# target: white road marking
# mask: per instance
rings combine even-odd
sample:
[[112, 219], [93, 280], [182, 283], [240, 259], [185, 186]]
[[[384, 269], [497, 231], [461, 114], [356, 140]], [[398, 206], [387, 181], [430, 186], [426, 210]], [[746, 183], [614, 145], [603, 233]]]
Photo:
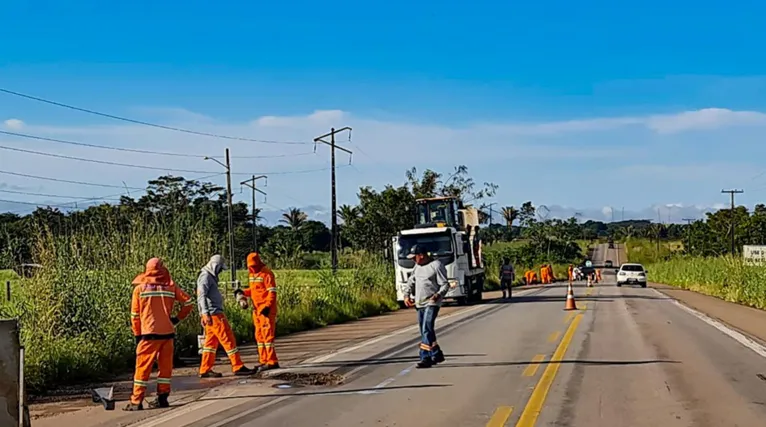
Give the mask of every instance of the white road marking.
[[[766, 358], [766, 347], [743, 334], [737, 331], [732, 329], [723, 323], [708, 316], [684, 304], [677, 300], [670, 297], [671, 301], [677, 306], [706, 323], [712, 326], [762, 357]], [[656, 289], [651, 289], [665, 298], [669, 297]]]

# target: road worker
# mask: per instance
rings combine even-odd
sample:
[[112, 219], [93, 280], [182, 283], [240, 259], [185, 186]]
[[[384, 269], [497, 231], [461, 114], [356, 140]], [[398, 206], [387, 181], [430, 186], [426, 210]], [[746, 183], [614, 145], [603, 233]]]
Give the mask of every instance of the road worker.
[[551, 284], [555, 282], [555, 278], [553, 273], [553, 269], [551, 264], [546, 264], [547, 273], [548, 279], [548, 284]]
[[429, 368], [444, 361], [445, 357], [437, 342], [435, 330], [435, 323], [443, 299], [450, 289], [446, 268], [438, 259], [433, 259], [424, 246], [415, 244], [411, 249], [408, 258], [414, 259], [416, 264], [407, 282], [406, 302], [408, 306], [414, 305], [417, 311], [421, 337], [419, 348], [420, 362], [415, 366], [420, 369]]
[[[512, 286], [515, 279], [515, 271], [513, 266], [510, 262], [509, 258], [504, 258], [503, 263], [500, 268], [499, 276], [500, 280], [500, 285], [502, 292], [502, 299], [511, 298]], [[506, 295], [506, 288], [507, 290], [507, 298]]]
[[596, 279], [596, 283], [597, 283], [601, 282], [602, 278], [601, 273], [601, 269], [596, 269], [595, 271]]
[[264, 264], [258, 253], [253, 252], [248, 255], [247, 262], [249, 274], [249, 288], [243, 291], [239, 290], [234, 292], [240, 302], [244, 297], [250, 297], [255, 308], [252, 315], [255, 328], [255, 336], [258, 348], [260, 365], [257, 371], [261, 372], [279, 368], [278, 360], [274, 346], [274, 342], [276, 330], [277, 304], [277, 291], [274, 273]]
[[230, 360], [234, 374], [239, 376], [251, 375], [256, 372], [244, 366], [236, 343], [236, 339], [224, 313], [223, 299], [218, 286], [218, 276], [224, 268], [224, 259], [219, 255], [214, 255], [202, 269], [197, 281], [198, 306], [205, 337], [202, 352], [202, 359], [199, 372], [200, 378], [220, 378], [223, 374], [213, 371], [215, 357], [219, 344], [223, 347]]
[[533, 270], [529, 270], [525, 272], [525, 281], [527, 285], [531, 285], [535, 283], [537, 280], [537, 276], [535, 271]]
[[573, 264], [569, 264], [568, 269], [568, 280], [570, 285], [572, 284], [574, 277], [574, 268]]
[[[167, 269], [159, 258], [152, 258], [146, 263], [145, 272], [135, 277], [131, 305], [131, 327], [136, 343], [136, 358], [133, 391], [129, 403], [123, 410], [130, 411], [143, 410], [143, 402], [153, 365], [157, 362], [159, 371], [157, 379], [157, 400], [149, 403], [150, 408], [169, 408], [168, 398], [171, 388], [171, 379], [173, 367], [175, 325], [188, 316], [195, 304], [186, 293], [173, 282]], [[173, 307], [177, 301], [182, 307], [176, 316], [172, 316]]]

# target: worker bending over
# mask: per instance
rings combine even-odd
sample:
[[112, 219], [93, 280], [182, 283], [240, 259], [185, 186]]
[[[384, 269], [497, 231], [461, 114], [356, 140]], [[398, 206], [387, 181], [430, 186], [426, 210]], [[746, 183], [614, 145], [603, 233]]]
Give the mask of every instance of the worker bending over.
[[249, 288], [243, 291], [238, 289], [235, 294], [240, 304], [246, 296], [251, 298], [255, 308], [252, 315], [255, 328], [255, 338], [257, 343], [260, 363], [258, 370], [260, 372], [279, 368], [278, 358], [275, 351], [274, 344], [276, 329], [277, 305], [277, 288], [274, 273], [262, 261], [258, 253], [249, 253], [247, 260], [249, 275]]
[[526, 285], [531, 285], [537, 282], [537, 276], [535, 271], [533, 270], [529, 270], [525, 272], [525, 279]]
[[515, 277], [515, 271], [513, 266], [508, 258], [504, 258], [503, 263], [500, 268], [499, 276], [500, 280], [500, 285], [502, 292], [502, 297], [506, 300], [506, 288], [507, 290], [507, 298], [511, 297], [512, 288]]
[[219, 289], [218, 276], [224, 268], [224, 259], [219, 255], [214, 255], [202, 269], [197, 281], [198, 306], [205, 337], [202, 352], [202, 359], [199, 372], [200, 378], [219, 378], [223, 375], [213, 370], [216, 354], [219, 344], [223, 346], [229, 358], [235, 375], [250, 375], [256, 372], [244, 366], [236, 343], [236, 339], [224, 313], [223, 299]]
[[[150, 408], [169, 408], [168, 397], [171, 390], [171, 380], [173, 365], [175, 325], [188, 316], [192, 309], [194, 303], [186, 293], [173, 282], [167, 269], [159, 258], [152, 258], [147, 262], [144, 273], [137, 276], [133, 282], [134, 286], [131, 303], [131, 327], [137, 346], [133, 389], [129, 403], [123, 410], [130, 411], [143, 410], [143, 402], [153, 366], [156, 360], [158, 365], [157, 390], [157, 400], [149, 403]], [[176, 302], [182, 305], [176, 317], [171, 315]]]
[[[408, 306], [415, 305], [418, 315], [418, 320], [421, 334], [420, 353], [420, 361], [416, 368], [428, 368], [445, 360], [444, 354], [437, 342], [435, 330], [435, 322], [443, 299], [450, 289], [446, 269], [439, 259], [433, 259], [424, 247], [416, 244], [412, 247], [408, 258], [414, 259], [416, 264], [407, 282], [408, 287], [405, 302]], [[411, 298], [414, 294], [414, 302]]]

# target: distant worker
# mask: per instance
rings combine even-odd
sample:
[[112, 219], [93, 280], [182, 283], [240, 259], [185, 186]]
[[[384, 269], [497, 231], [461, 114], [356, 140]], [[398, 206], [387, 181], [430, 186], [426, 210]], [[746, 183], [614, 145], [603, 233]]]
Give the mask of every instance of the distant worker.
[[595, 272], [596, 279], [596, 283], [600, 283], [602, 280], [601, 269], [596, 269]]
[[541, 284], [545, 284], [548, 282], [547, 269], [545, 264], [542, 264], [540, 268], [540, 280]]
[[[421, 335], [420, 352], [420, 361], [416, 368], [429, 368], [446, 360], [437, 340], [435, 330], [435, 323], [443, 299], [450, 289], [445, 266], [437, 259], [432, 258], [424, 247], [416, 244], [411, 249], [408, 258], [414, 259], [416, 264], [407, 282], [406, 304], [410, 306], [415, 305], [417, 312]], [[414, 301], [411, 299], [414, 294]]]
[[258, 348], [260, 366], [257, 371], [261, 372], [279, 368], [278, 358], [275, 351], [274, 344], [276, 329], [277, 305], [277, 288], [274, 274], [262, 261], [258, 253], [249, 253], [247, 260], [247, 264], [249, 272], [249, 288], [243, 291], [239, 290], [235, 291], [238, 301], [249, 296], [252, 300], [255, 308], [252, 315], [255, 328], [255, 336]]
[[573, 264], [569, 264], [568, 269], [568, 280], [570, 285], [571, 285], [574, 279], [574, 268]]
[[529, 270], [527, 271], [526, 271], [524, 276], [526, 285], [531, 285], [537, 282], [537, 276], [535, 271], [533, 270]]
[[[129, 403], [123, 410], [130, 411], [143, 410], [143, 402], [154, 363], [157, 363], [159, 372], [157, 378], [157, 400], [149, 403], [150, 408], [169, 408], [168, 397], [171, 390], [171, 381], [173, 365], [175, 325], [188, 316], [192, 309], [194, 303], [186, 293], [172, 281], [170, 274], [159, 258], [152, 258], [147, 262], [144, 273], [137, 276], [133, 281], [134, 286], [131, 303], [131, 327], [137, 346], [133, 389]], [[176, 301], [182, 306], [176, 317], [171, 315]]]
[[[500, 285], [502, 292], [502, 299], [510, 298], [512, 290], [513, 283], [515, 279], [515, 271], [513, 266], [510, 262], [509, 258], [504, 258], [503, 263], [500, 268], [499, 276], [500, 280]], [[506, 288], [507, 290], [507, 298], [506, 295]]]
[[215, 357], [219, 344], [223, 347], [231, 362], [233, 374], [240, 376], [252, 375], [255, 371], [244, 366], [236, 343], [236, 339], [231, 327], [224, 313], [223, 297], [220, 292], [218, 276], [224, 268], [224, 259], [219, 255], [213, 255], [209, 261], [202, 269], [197, 281], [198, 306], [205, 337], [202, 352], [202, 359], [199, 372], [200, 378], [221, 378], [222, 374], [214, 371]]
[[551, 264], [547, 264], [547, 268], [548, 274], [549, 284], [551, 284], [555, 282], [555, 278], [552, 266]]

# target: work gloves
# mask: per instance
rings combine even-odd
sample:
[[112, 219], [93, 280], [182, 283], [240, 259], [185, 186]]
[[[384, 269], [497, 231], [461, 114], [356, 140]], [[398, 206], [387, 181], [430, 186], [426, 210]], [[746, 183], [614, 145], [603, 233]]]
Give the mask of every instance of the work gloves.
[[172, 317], [170, 318], [171, 322], [174, 326], [178, 324], [181, 321], [176, 317]]
[[246, 296], [244, 294], [241, 290], [236, 290], [234, 293], [237, 302], [241, 309], [248, 309], [249, 307], [249, 303]]
[[270, 307], [266, 306], [268, 307], [265, 307], [261, 310], [260, 315], [264, 316], [268, 316], [270, 312]]

